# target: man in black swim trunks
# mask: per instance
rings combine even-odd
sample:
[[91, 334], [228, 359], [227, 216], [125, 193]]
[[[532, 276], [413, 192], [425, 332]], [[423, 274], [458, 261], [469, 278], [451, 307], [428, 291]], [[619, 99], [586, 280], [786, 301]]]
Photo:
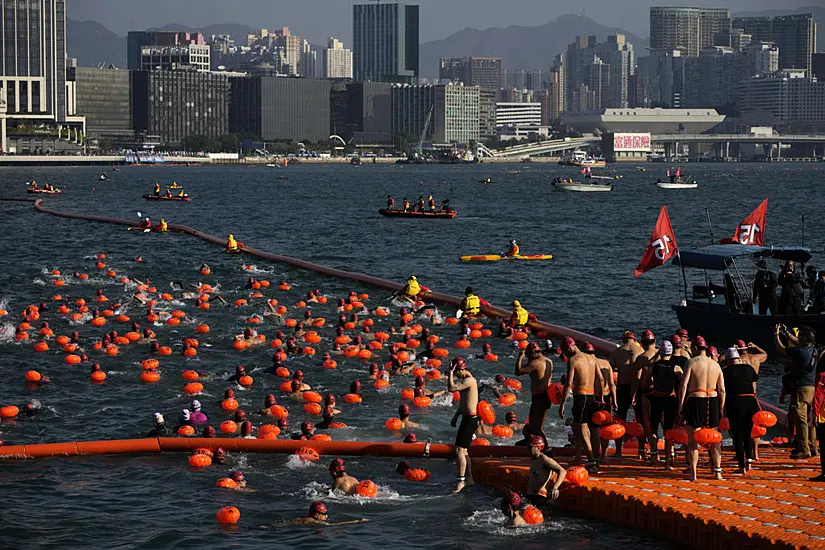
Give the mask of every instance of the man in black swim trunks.
[[516, 376], [530, 374], [531, 401], [528, 424], [531, 433], [542, 437], [545, 447], [548, 445], [546, 436], [543, 429], [546, 415], [552, 404], [548, 394], [548, 387], [552, 376], [553, 362], [542, 354], [538, 343], [532, 341], [524, 351], [519, 354], [514, 372]]
[[568, 370], [561, 400], [560, 417], [564, 418], [566, 399], [572, 388], [574, 398], [572, 414], [573, 428], [576, 438], [575, 446], [576, 452], [573, 463], [580, 463], [583, 447], [586, 453], [588, 461], [587, 466], [592, 473], [598, 472], [598, 464], [595, 459], [591, 443], [588, 422], [595, 411], [594, 396], [603, 394], [604, 380], [595, 357], [581, 352], [572, 338], [566, 336], [562, 342], [562, 351], [568, 358]]
[[459, 407], [451, 422], [451, 426], [456, 427], [459, 415], [462, 419], [456, 437], [455, 444], [459, 467], [458, 480], [455, 491], [456, 493], [473, 484], [471, 472], [468, 468], [469, 459], [468, 450], [479, 424], [479, 419], [477, 410], [478, 402], [478, 385], [476, 380], [467, 369], [466, 361], [461, 357], [457, 357], [451, 362], [448, 380], [448, 391], [453, 392], [458, 391], [460, 395]]
[[[616, 416], [627, 421], [627, 414], [631, 406], [633, 381], [635, 377], [634, 363], [636, 359], [643, 351], [639, 345], [635, 334], [629, 330], [623, 333], [621, 346], [612, 352], [609, 359], [612, 368], [618, 375], [616, 383], [617, 408]], [[616, 440], [616, 453], [619, 457], [622, 453], [622, 437]]]
[[[660, 422], [665, 433], [674, 427], [677, 412], [676, 391], [680, 385], [683, 371], [676, 358], [673, 344], [669, 341], [665, 341], [654, 359], [653, 366], [642, 375], [651, 378], [652, 392], [649, 397], [650, 407], [649, 427], [650, 425], [649, 441], [651, 452], [651, 464], [655, 466], [658, 462], [658, 431]], [[666, 469], [673, 470], [673, 459], [672, 455], [673, 443], [670, 439], [666, 439]]]

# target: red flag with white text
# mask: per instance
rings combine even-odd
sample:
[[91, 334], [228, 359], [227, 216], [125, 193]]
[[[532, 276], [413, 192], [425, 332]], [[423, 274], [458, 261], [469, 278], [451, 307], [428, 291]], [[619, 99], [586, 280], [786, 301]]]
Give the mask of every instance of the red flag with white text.
[[735, 243], [749, 245], [764, 246], [764, 237], [768, 200], [767, 198], [738, 225], [732, 239], [722, 239], [721, 244], [731, 244]]
[[643, 257], [641, 261], [634, 271], [634, 277], [637, 277], [643, 273], [657, 267], [664, 265], [667, 261], [678, 253], [678, 249], [675, 237], [667, 211], [666, 206], [663, 206], [648, 244]]

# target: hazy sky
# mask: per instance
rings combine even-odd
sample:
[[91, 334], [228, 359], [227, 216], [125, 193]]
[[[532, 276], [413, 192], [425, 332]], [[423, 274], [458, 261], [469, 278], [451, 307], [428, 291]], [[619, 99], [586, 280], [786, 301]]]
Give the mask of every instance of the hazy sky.
[[[356, 2], [349, 0], [67, 0], [69, 18], [82, 20], [93, 19], [119, 34], [148, 27], [176, 23], [198, 26], [216, 23], [242, 23], [265, 28], [288, 26], [297, 33], [318, 44], [331, 35], [349, 41], [351, 36], [351, 6]], [[513, 25], [539, 25], [566, 13], [581, 13], [605, 25], [620, 27], [641, 36], [648, 36], [648, 9], [651, 4], [644, 0], [581, 0], [575, 4], [556, 0], [418, 0], [421, 13], [421, 42], [445, 37], [466, 27], [482, 28]], [[689, 5], [701, 7], [729, 7], [733, 12], [783, 8], [789, 9], [817, 4], [823, 0], [729, 0], [718, 2], [700, 0], [689, 2], [657, 2], [653, 5]]]

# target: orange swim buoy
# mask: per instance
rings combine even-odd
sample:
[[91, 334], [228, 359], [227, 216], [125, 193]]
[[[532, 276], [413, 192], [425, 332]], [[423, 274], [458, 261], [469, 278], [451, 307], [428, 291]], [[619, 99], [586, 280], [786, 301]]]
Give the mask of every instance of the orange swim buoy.
[[442, 364], [441, 360], [434, 358], [429, 358], [425, 363], [427, 367], [432, 369], [436, 369], [440, 368]]
[[312, 403], [305, 403], [303, 407], [304, 412], [311, 415], [316, 416], [320, 416], [322, 411], [322, 406], [318, 403], [310, 402]]
[[154, 369], [159, 367], [159, 362], [157, 359], [153, 359], [149, 358], [151, 359], [146, 359], [142, 361], [141, 362], [141, 367], [144, 369]]
[[12, 405], [8, 405], [0, 408], [0, 418], [12, 418], [16, 417], [19, 413], [19, 407]]
[[230, 478], [222, 478], [217, 480], [216, 487], [234, 489], [238, 487], [236, 482]]
[[642, 437], [644, 434], [644, 427], [638, 422], [633, 421], [627, 422], [624, 425], [627, 435], [631, 437], [638, 438]]
[[41, 342], [36, 343], [33, 349], [37, 352], [44, 352], [48, 350], [49, 348], [48, 343], [44, 341], [39, 341]]
[[431, 402], [431, 398], [424, 396], [420, 396], [422, 397], [417, 397], [413, 399], [413, 405], [420, 408], [425, 408], [430, 406]]
[[378, 390], [386, 388], [390, 385], [388, 380], [381, 379], [374, 381], [373, 387]]
[[477, 339], [482, 337], [482, 334], [481, 330], [471, 330], [469, 336], [470, 338]]
[[370, 480], [362, 480], [356, 487], [356, 493], [362, 497], [373, 498], [377, 496], [378, 489], [376, 484]]
[[178, 428], [177, 433], [178, 435], [183, 436], [187, 436], [187, 437], [195, 435], [195, 428], [189, 425], [183, 425]]
[[302, 460], [307, 461], [315, 462], [320, 460], [320, 456], [318, 452], [311, 448], [305, 447], [297, 448], [294, 454]]
[[232, 412], [238, 409], [239, 403], [233, 398], [227, 398], [222, 401], [221, 404], [222, 409], [226, 411]]
[[140, 377], [142, 382], [147, 383], [157, 383], [160, 379], [160, 374], [155, 371], [143, 371]]
[[559, 405], [563, 394], [563, 386], [559, 382], [550, 384], [547, 391], [548, 397], [552, 404]]
[[501, 395], [498, 399], [498, 404], [505, 406], [511, 406], [516, 402], [517, 398], [515, 394], [510, 393], [506, 393]]
[[333, 439], [331, 435], [321, 433], [323, 434], [316, 434], [311, 437], [310, 436], [310, 440], [323, 441], [332, 441]]
[[529, 336], [526, 332], [518, 331], [517, 331], [513, 333], [512, 338], [513, 340], [520, 341], [526, 340]]
[[96, 371], [91, 373], [90, 377], [93, 382], [101, 382], [105, 381], [107, 376], [105, 372], [101, 371]]
[[581, 485], [588, 479], [589, 475], [588, 471], [584, 467], [580, 466], [573, 466], [567, 470], [565, 481], [566, 481], [573, 485]]
[[665, 438], [670, 441], [683, 445], [687, 445], [689, 440], [688, 437], [688, 433], [686, 429], [682, 427], [678, 427], [665, 431]]
[[442, 376], [440, 371], [435, 369], [428, 371], [426, 375], [427, 379], [432, 380], [437, 380], [441, 379]]
[[753, 423], [757, 425], [765, 428], [769, 428], [774, 426], [777, 422], [777, 417], [772, 413], [768, 411], [759, 411], [753, 415], [752, 419]]
[[236, 524], [239, 520], [241, 515], [239, 509], [233, 506], [227, 506], [218, 510], [216, 514], [216, 518], [219, 523], [224, 524]]
[[504, 386], [509, 388], [515, 391], [520, 391], [522, 388], [522, 384], [519, 380], [513, 379], [506, 379], [503, 384]]
[[612, 421], [612, 416], [610, 412], [606, 411], [597, 411], [592, 414], [591, 420], [594, 424], [598, 426], [604, 426]]
[[404, 476], [407, 481], [416, 482], [422, 482], [426, 481], [430, 478], [431, 474], [428, 470], [420, 469], [416, 468], [414, 469], [411, 468], [405, 472]]
[[512, 437], [514, 432], [509, 426], [497, 425], [492, 428], [492, 434], [497, 437], [506, 438]]
[[162, 356], [167, 356], [172, 354], [172, 350], [170, 347], [166, 346], [161, 346], [158, 350], [158, 354]]
[[356, 394], [345, 394], [343, 398], [345, 402], [351, 404], [355, 404], [362, 403], [362, 398], [360, 395]]
[[212, 463], [212, 457], [206, 454], [197, 453], [192, 455], [188, 458], [188, 462], [191, 467], [196, 468], [204, 468], [210, 466]]
[[199, 373], [197, 371], [191, 370], [187, 370], [182, 373], [184, 380], [191, 382], [197, 381], [199, 377]]
[[273, 424], [262, 424], [258, 429], [258, 435], [269, 433], [274, 433], [277, 437], [281, 432], [279, 427]]
[[494, 362], [494, 361], [498, 361], [499, 358], [497, 354], [492, 353], [488, 353], [484, 355], [484, 360]]
[[355, 357], [361, 349], [357, 346], [349, 346], [344, 349], [344, 356], [347, 357]]
[[195, 329], [197, 333], [199, 333], [204, 334], [209, 332], [210, 331], [210, 327], [208, 325], [204, 324], [199, 324], [201, 325], [197, 325]]
[[402, 399], [405, 400], [410, 400], [415, 398], [414, 388], [405, 388], [403, 389], [402, 389], [400, 394]]
[[80, 364], [81, 362], [81, 358], [79, 355], [69, 354], [71, 355], [66, 355], [64, 359], [65, 363], [71, 365], [76, 364]]
[[358, 358], [362, 359], [363, 360], [368, 360], [372, 358], [372, 352], [368, 350], [360, 350], [358, 353]]
[[388, 418], [385, 423], [385, 428], [391, 431], [400, 431], [403, 427], [403, 422], [398, 418]]
[[307, 391], [302, 393], [302, 396], [304, 400], [310, 403], [319, 403], [323, 401], [323, 399], [320, 393], [312, 391]]
[[454, 343], [454, 347], [460, 349], [465, 349], [470, 347], [471, 343], [465, 336], [462, 336], [459, 340]]
[[197, 350], [193, 347], [188, 347], [183, 351], [183, 355], [186, 357], [195, 357], [197, 354]]
[[337, 362], [331, 359], [330, 359], [323, 361], [323, 367], [327, 369], [333, 369], [337, 368]]
[[238, 339], [234, 341], [233, 346], [235, 349], [241, 351], [246, 349], [248, 345], [245, 339]]
[[277, 376], [281, 377], [282, 378], [291, 378], [291, 374], [290, 370], [285, 367], [282, 367], [282, 366], [277, 368], [275, 372]]
[[240, 377], [238, 381], [239, 385], [243, 386], [244, 387], [250, 387], [254, 384], [254, 379], [250, 376], [249, 375], [245, 375], [245, 376]]
[[624, 436], [625, 432], [625, 427], [620, 424], [617, 423], [613, 424], [609, 424], [601, 427], [599, 431], [599, 435], [601, 439], [606, 440], [617, 440]]
[[481, 400], [478, 404], [477, 409], [478, 414], [481, 420], [486, 424], [491, 425], [495, 425], [495, 412], [491, 404], [485, 400]]
[[27, 381], [32, 382], [36, 382], [41, 380], [42, 376], [39, 372], [34, 370], [30, 370], [25, 373], [25, 377]]
[[476, 437], [472, 440], [471, 445], [484, 446], [491, 446], [490, 442], [486, 439], [481, 437]]
[[523, 519], [530, 525], [536, 525], [540, 524], [544, 522], [544, 517], [541, 511], [535, 506], [529, 505], [523, 510], [522, 515]]
[[203, 384], [196, 382], [191, 382], [184, 385], [183, 391], [188, 395], [195, 395], [202, 392], [204, 388]]
[[750, 438], [760, 438], [766, 435], [767, 431], [765, 427], [755, 424], [754, 424], [752, 428]]
[[288, 410], [284, 407], [279, 405], [273, 405], [270, 409], [272, 416], [278, 419], [286, 419], [289, 414]]
[[224, 420], [220, 425], [220, 429], [223, 433], [228, 434], [233, 434], [237, 432], [238, 428], [237, 423], [232, 420]]
[[714, 429], [710, 428], [702, 428], [694, 433], [694, 439], [699, 445], [708, 446], [721, 443], [722, 439], [721, 433]]

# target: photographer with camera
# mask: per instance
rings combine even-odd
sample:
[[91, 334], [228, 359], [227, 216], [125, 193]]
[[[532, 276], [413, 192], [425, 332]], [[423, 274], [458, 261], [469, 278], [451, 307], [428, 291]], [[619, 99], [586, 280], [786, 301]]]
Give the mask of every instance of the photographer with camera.
[[[814, 397], [815, 373], [819, 355], [815, 347], [816, 337], [815, 331], [809, 327], [800, 327], [798, 339], [783, 325], [777, 324], [775, 328], [775, 344], [778, 352], [790, 358], [789, 371], [783, 378], [783, 390], [792, 396], [788, 414], [795, 417], [795, 435], [790, 459], [806, 459], [816, 455], [816, 446], [815, 426], [808, 421], [812, 411]], [[782, 343], [782, 338], [787, 339], [787, 345]]]

